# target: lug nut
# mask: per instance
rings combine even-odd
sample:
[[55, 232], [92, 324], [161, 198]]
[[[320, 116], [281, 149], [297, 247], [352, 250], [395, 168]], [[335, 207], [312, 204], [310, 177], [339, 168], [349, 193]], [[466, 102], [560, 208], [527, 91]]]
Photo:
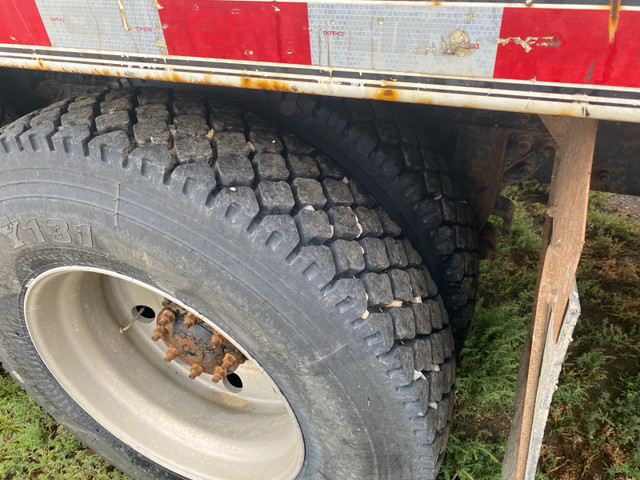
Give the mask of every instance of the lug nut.
[[157, 323], [162, 326], [165, 326], [175, 321], [175, 314], [169, 309], [166, 308], [162, 310], [161, 311], [158, 316]]
[[183, 329], [188, 329], [197, 324], [200, 323], [201, 320], [197, 317], [191, 313], [187, 313], [184, 318], [183, 325]]
[[219, 366], [215, 366], [213, 374], [213, 378], [212, 379], [214, 383], [216, 383], [223, 379], [227, 374], [226, 370]]
[[227, 371], [232, 368], [236, 367], [239, 363], [239, 361], [237, 357], [232, 353], [226, 353], [224, 357], [221, 365], [223, 369]]
[[152, 336], [153, 341], [156, 341], [164, 337], [168, 332], [168, 330], [162, 326], [158, 325], [154, 330]]
[[204, 371], [205, 370], [203, 366], [199, 364], [193, 364], [191, 367], [189, 375], [190, 379], [194, 379], [201, 375]]
[[169, 347], [164, 358], [165, 363], [166, 362], [170, 362], [179, 356], [179, 351], [173, 347]]
[[214, 349], [219, 347], [226, 341], [225, 337], [216, 332], [211, 334], [210, 344], [211, 348], [215, 348]]

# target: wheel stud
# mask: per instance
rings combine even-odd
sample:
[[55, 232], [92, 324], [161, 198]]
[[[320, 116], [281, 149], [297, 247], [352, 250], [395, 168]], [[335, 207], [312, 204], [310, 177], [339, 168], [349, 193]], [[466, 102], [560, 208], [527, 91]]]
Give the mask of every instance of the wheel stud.
[[162, 326], [158, 325], [154, 330], [152, 336], [152, 340], [156, 341], [164, 337], [168, 332], [168, 330]]
[[215, 349], [216, 348], [220, 347], [225, 341], [225, 337], [221, 335], [217, 332], [211, 334], [210, 347]]
[[197, 317], [191, 313], [187, 313], [184, 318], [183, 325], [183, 329], [188, 329], [197, 324], [200, 323], [201, 320]]
[[175, 314], [169, 309], [164, 308], [160, 313], [157, 320], [158, 325], [165, 326], [175, 321]]
[[227, 371], [223, 368], [219, 366], [215, 366], [213, 374], [213, 378], [212, 379], [214, 383], [216, 383], [223, 379], [227, 374]]
[[226, 353], [223, 359], [221, 367], [226, 371], [228, 372], [229, 370], [238, 366], [239, 362], [238, 358], [232, 353]]
[[173, 347], [170, 347], [167, 351], [165, 356], [164, 359], [165, 362], [171, 362], [171, 361], [179, 356], [179, 351]]
[[194, 379], [201, 375], [204, 371], [205, 370], [203, 366], [199, 364], [193, 364], [191, 367], [189, 375], [190, 379]]

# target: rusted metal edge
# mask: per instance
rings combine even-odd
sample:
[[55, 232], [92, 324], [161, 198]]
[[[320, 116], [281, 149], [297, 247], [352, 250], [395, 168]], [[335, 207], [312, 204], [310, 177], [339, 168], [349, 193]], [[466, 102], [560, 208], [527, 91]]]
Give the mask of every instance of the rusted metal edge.
[[329, 71], [327, 76], [311, 75], [304, 77], [271, 72], [267, 73], [247, 69], [241, 72], [237, 70], [201, 69], [197, 71], [174, 70], [171, 65], [144, 64], [110, 65], [97, 61], [69, 62], [63, 57], [52, 59], [39, 56], [31, 59], [0, 57], [0, 65], [11, 67], [153, 80], [291, 92], [353, 98], [362, 98], [411, 103], [550, 115], [623, 121], [640, 123], [640, 100], [611, 98], [562, 95], [558, 97], [537, 92], [526, 92], [531, 98], [521, 98], [511, 97], [516, 93], [498, 88], [465, 88], [442, 85], [435, 86], [396, 82], [392, 80], [360, 80], [352, 78], [343, 78]]
[[609, 39], [610, 43], [613, 43], [618, 26], [620, 16], [621, 6], [621, 0], [610, 0], [609, 13]]
[[[452, 92], [508, 96], [557, 101], [607, 104], [611, 106], [640, 106], [640, 89], [628, 87], [589, 85], [575, 84], [472, 77], [460, 75], [425, 74], [343, 68], [337, 69], [326, 66], [313, 66], [263, 62], [253, 62], [225, 59], [203, 59], [195, 57], [169, 56], [147, 54], [143, 57], [121, 52], [109, 52], [108, 56], [103, 51], [66, 48], [38, 47], [34, 49], [0, 43], [0, 66], [9, 66], [22, 62], [38, 62], [36, 69], [49, 70], [57, 67], [51, 64], [63, 62], [67, 71], [72, 71], [89, 66], [124, 69], [128, 71], [156, 71], [190, 75], [223, 74], [237, 76], [242, 70], [253, 76], [275, 77], [279, 80], [307, 81], [340, 85], [362, 85], [376, 83], [382, 86], [390, 85], [396, 88], [419, 88]], [[531, 85], [525, 93], [520, 89], [521, 85]], [[488, 81], [492, 87], [477, 87], [474, 83], [486, 85]], [[562, 93], [563, 89], [578, 93]], [[370, 78], [384, 76], [383, 80]], [[547, 91], [537, 91], [538, 86]], [[515, 91], [509, 87], [518, 87]], [[410, 79], [396, 80], [403, 77]], [[353, 73], [359, 74], [355, 79]], [[553, 92], [549, 87], [555, 87]]]
[[[570, 293], [584, 242], [591, 170], [598, 121], [591, 119], [542, 117], [545, 124], [558, 143], [559, 148], [554, 167], [544, 229], [533, 315], [528, 337], [521, 357], [516, 394], [515, 413], [505, 455], [502, 476], [503, 480], [530, 480], [534, 479], [539, 449], [532, 448], [532, 433], [534, 426], [534, 419], [539, 422], [546, 419], [536, 415], [536, 408], [543, 392], [549, 388], [550, 376], [541, 373], [543, 367], [557, 347]], [[536, 459], [530, 458], [535, 451]]]
[[[427, 84], [429, 88], [443, 88], [449, 90], [480, 90], [485, 93], [498, 92], [504, 95], [522, 96], [523, 92], [519, 89], [514, 91], [499, 87], [531, 85], [526, 94], [532, 97], [585, 100], [597, 99], [602, 102], [613, 101], [619, 104], [640, 104], [640, 99], [623, 98], [625, 93], [638, 93], [638, 88], [607, 85], [593, 85], [545, 82], [534, 80], [519, 80], [470, 76], [374, 70], [366, 70], [350, 68], [336, 68], [319, 65], [294, 65], [286, 63], [263, 62], [227, 59], [205, 59], [197, 57], [146, 54], [142, 56], [130, 52], [93, 50], [61, 47], [28, 47], [20, 45], [0, 44], [0, 66], [10, 62], [35, 60], [42, 64], [40, 68], [47, 69], [50, 62], [67, 62], [71, 68], [77, 65], [102, 65], [115, 68], [136, 68], [171, 71], [176, 70], [203, 74], [228, 70], [237, 73], [241, 68], [253, 73], [272, 75], [278, 70], [276, 74], [286, 78], [310, 77], [332, 81], [356, 81], [353, 77], [343, 78], [344, 72], [357, 73], [362, 81], [366, 81], [368, 75], [384, 75], [389, 77], [388, 81], [395, 82], [394, 77], [409, 77], [434, 80]], [[575, 94], [566, 94], [548, 91], [543, 92], [537, 91], [537, 87], [559, 87], [582, 92]], [[474, 82], [485, 84], [489, 81], [493, 86], [480, 88], [472, 86]], [[454, 81], [459, 84], [441, 85], [440, 81]], [[413, 84], [427, 86], [419, 82], [406, 81], [397, 83]], [[597, 92], [616, 94], [616, 98], [601, 95]]]

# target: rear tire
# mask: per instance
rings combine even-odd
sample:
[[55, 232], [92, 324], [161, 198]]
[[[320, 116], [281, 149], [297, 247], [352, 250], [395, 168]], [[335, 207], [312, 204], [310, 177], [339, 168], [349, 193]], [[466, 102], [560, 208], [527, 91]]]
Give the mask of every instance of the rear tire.
[[450, 168], [445, 158], [435, 150], [426, 128], [425, 110], [420, 106], [360, 100], [325, 98], [318, 96], [258, 92], [241, 96], [251, 99], [251, 106], [329, 155], [363, 184], [401, 227], [427, 265], [437, 285], [450, 318], [457, 352], [461, 350], [475, 306], [478, 275], [478, 255], [477, 236], [471, 211], [450, 175]]
[[14, 110], [3, 97], [0, 97], [0, 127], [4, 126], [16, 119], [17, 117]]
[[[451, 329], [435, 284], [420, 257], [379, 204], [329, 160], [292, 136], [280, 136], [275, 126], [253, 115], [243, 116], [233, 107], [164, 90], [142, 89], [88, 95], [47, 107], [0, 130], [0, 303], [0, 350], [12, 375], [52, 415], [98, 453], [135, 478], [258, 478], [268, 469], [247, 459], [247, 451], [266, 450], [238, 418], [261, 414], [253, 400], [232, 389], [221, 393], [205, 375], [191, 382], [179, 364], [158, 362], [158, 345], [147, 340], [149, 324], [135, 322], [131, 335], [118, 333], [132, 311], [150, 294], [175, 300], [226, 334], [269, 378], [283, 403], [273, 403], [288, 412], [302, 439], [292, 433], [289, 444], [302, 445], [302, 462], [282, 468], [282, 478], [434, 479], [443, 457], [451, 413], [455, 365]], [[157, 424], [172, 425], [194, 442], [153, 443]], [[193, 387], [206, 408], [195, 408], [187, 401], [171, 403]], [[225, 452], [228, 461], [196, 452], [210, 442]], [[115, 279], [141, 288], [128, 295], [113, 294]], [[240, 444], [228, 447], [220, 431], [236, 431]], [[137, 377], [141, 371], [158, 380], [144, 386]], [[167, 393], [148, 400], [147, 392], [156, 387]], [[231, 421], [216, 425], [222, 414], [221, 405]], [[121, 387], [106, 388], [105, 376]], [[152, 413], [158, 411], [172, 417], [173, 423]], [[286, 429], [284, 419], [271, 433]], [[200, 418], [202, 428], [186, 419]], [[179, 453], [193, 446], [195, 454]]]

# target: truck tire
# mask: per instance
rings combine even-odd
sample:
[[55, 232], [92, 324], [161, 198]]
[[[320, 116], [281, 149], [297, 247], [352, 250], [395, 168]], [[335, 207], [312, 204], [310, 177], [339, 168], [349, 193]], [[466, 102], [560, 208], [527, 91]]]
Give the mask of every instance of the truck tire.
[[4, 97], [0, 97], [0, 127], [4, 126], [16, 119], [17, 117], [13, 108], [6, 100]]
[[[87, 95], [42, 109], [0, 129], [0, 349], [5, 368], [55, 418], [99, 454], [136, 479], [217, 478], [434, 479], [441, 463], [450, 423], [454, 378], [453, 339], [445, 310], [427, 268], [395, 222], [358, 183], [294, 136], [278, 134], [274, 125], [254, 115], [239, 114], [235, 107], [160, 89], [130, 89]], [[225, 356], [232, 351], [247, 361], [235, 367], [221, 366], [229, 374], [216, 383], [184, 359], [203, 358], [223, 343]], [[195, 342], [178, 343], [189, 334], [206, 335], [206, 348]], [[185, 323], [162, 323], [168, 310]]]
[[457, 352], [461, 350], [475, 306], [478, 275], [478, 255], [477, 236], [472, 213], [449, 173], [447, 161], [432, 145], [424, 116], [424, 110], [411, 105], [290, 94], [260, 92], [252, 95], [242, 94], [251, 100], [252, 108], [259, 108], [265, 114], [333, 158], [370, 191], [399, 225], [425, 261], [438, 286], [450, 318]]

